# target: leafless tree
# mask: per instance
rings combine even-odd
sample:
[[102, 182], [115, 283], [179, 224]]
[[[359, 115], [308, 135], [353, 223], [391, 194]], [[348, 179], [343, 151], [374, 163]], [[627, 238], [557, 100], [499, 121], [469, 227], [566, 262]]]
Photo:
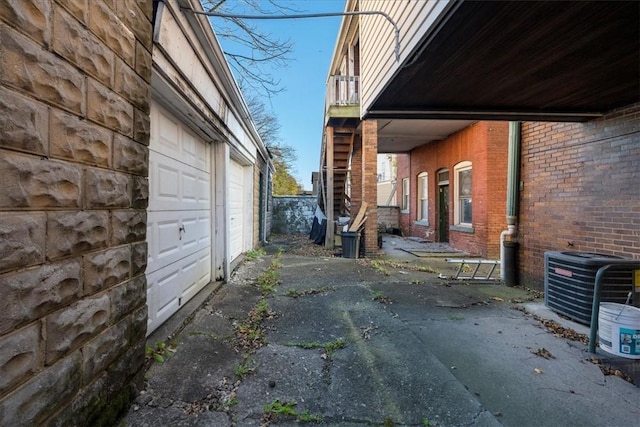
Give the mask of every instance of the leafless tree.
[[[284, 90], [279, 78], [273, 75], [272, 70], [285, 68], [291, 59], [290, 55], [293, 50], [293, 42], [289, 39], [281, 39], [261, 29], [259, 20], [249, 20], [231, 17], [210, 17], [214, 29], [223, 46], [224, 52], [239, 84], [245, 93], [250, 90], [268, 98]], [[290, 6], [291, 1], [275, 0], [202, 0], [203, 9], [208, 12], [215, 12], [228, 15], [268, 15], [294, 13], [298, 11]]]

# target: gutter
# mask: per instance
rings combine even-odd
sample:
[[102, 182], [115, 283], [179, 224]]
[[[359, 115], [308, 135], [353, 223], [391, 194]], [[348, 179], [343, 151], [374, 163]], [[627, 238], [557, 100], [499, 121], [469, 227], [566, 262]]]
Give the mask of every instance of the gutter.
[[521, 139], [521, 123], [516, 121], [509, 121], [508, 157], [507, 184], [507, 194], [506, 215], [507, 229], [501, 232], [500, 237], [500, 276], [507, 286], [515, 286], [517, 283], [517, 262], [516, 258], [518, 241], [518, 205], [519, 201], [518, 192]]

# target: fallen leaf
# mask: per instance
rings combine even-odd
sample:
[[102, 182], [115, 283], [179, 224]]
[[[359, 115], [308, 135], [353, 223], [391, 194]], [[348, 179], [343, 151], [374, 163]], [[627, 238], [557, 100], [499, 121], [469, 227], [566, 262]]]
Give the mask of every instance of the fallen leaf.
[[495, 296], [491, 298], [491, 299], [495, 301], [502, 302], [504, 301], [504, 299], [500, 297]]
[[532, 351], [532, 353], [537, 355], [546, 359], [550, 359], [555, 358], [547, 349], [543, 348], [539, 348], [538, 350], [534, 351]]

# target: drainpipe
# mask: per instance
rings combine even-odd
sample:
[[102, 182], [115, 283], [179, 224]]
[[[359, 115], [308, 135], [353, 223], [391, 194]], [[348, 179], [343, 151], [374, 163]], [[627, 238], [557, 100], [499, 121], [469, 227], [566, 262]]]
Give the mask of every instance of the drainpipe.
[[500, 266], [501, 278], [507, 286], [515, 286], [517, 281], [517, 263], [516, 259], [517, 249], [517, 223], [518, 191], [521, 135], [521, 122], [509, 121], [508, 159], [507, 182], [507, 197], [506, 212], [507, 230], [502, 231], [500, 235]]

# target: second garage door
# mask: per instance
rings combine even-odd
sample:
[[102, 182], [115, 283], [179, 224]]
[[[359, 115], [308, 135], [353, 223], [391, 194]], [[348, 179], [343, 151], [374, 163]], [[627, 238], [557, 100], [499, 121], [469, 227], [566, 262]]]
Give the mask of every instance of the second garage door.
[[244, 227], [245, 217], [245, 206], [244, 202], [245, 196], [244, 171], [244, 167], [233, 159], [230, 163], [229, 180], [229, 192], [230, 248], [230, 257], [232, 261], [238, 257], [243, 251], [244, 247], [245, 225]]

